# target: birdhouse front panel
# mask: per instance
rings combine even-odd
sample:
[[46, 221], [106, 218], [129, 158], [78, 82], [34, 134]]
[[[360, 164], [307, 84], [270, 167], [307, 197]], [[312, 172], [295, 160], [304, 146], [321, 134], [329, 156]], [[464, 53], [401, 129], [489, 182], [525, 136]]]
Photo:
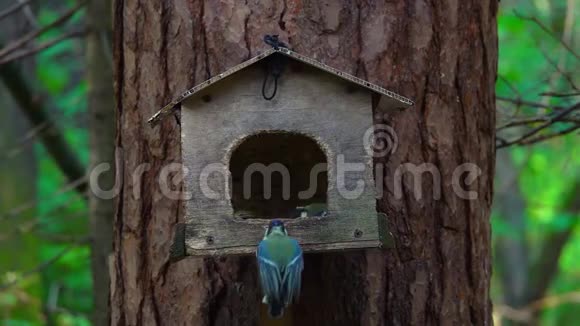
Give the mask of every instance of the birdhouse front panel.
[[391, 113], [413, 105], [412, 101], [393, 92], [292, 51], [270, 36], [267, 43], [274, 47], [197, 85], [171, 101], [148, 120], [151, 125], [155, 125], [181, 107], [182, 151], [186, 221], [176, 226], [171, 256], [177, 258], [187, 255], [253, 254], [270, 221], [282, 219], [287, 231], [307, 251], [320, 251], [376, 247], [381, 247], [390, 239], [386, 226], [386, 216], [375, 211], [375, 186], [373, 180], [373, 165], [369, 139], [364, 139], [373, 135], [372, 112]]
[[[266, 92], [273, 92], [272, 80], [264, 86], [264, 67], [259, 64], [250, 66], [199, 91], [182, 102], [181, 119], [184, 172], [184, 188], [190, 198], [186, 202], [185, 248], [188, 254], [245, 254], [255, 252], [255, 247], [264, 235], [264, 228], [272, 218], [284, 218], [289, 233], [298, 240], [306, 251], [375, 247], [380, 245], [384, 230], [377, 219], [373, 178], [372, 159], [364, 145], [365, 134], [372, 126], [372, 92], [335, 76], [300, 62], [292, 61], [277, 82], [276, 94], [272, 100], [266, 100], [262, 93], [263, 85]], [[295, 217], [295, 208], [321, 202], [328, 208], [325, 216]]]

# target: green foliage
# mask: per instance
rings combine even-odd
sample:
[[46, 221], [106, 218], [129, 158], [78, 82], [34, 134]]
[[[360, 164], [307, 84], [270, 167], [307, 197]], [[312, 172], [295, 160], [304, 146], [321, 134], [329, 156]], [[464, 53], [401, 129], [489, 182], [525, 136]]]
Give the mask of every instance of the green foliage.
[[[37, 174], [36, 193], [30, 194], [30, 200], [37, 202], [26, 213], [32, 217], [36, 226], [23, 236], [35, 239], [35, 252], [18, 252], [21, 257], [33, 257], [34, 261], [27, 270], [12, 270], [9, 263], [0, 262], [0, 284], [14, 284], [0, 292], [0, 325], [89, 325], [89, 317], [92, 307], [92, 284], [89, 247], [85, 241], [78, 243], [88, 235], [88, 209], [86, 200], [75, 191], [66, 187], [67, 181], [53, 160], [41, 144], [37, 143], [35, 147]], [[86, 97], [87, 87], [84, 78], [84, 39], [71, 39], [59, 43], [36, 56], [34, 87], [50, 107], [52, 116], [59, 125], [59, 129], [64, 131], [65, 137], [84, 163], [88, 163], [88, 137], [86, 127]], [[39, 38], [38, 42], [48, 41], [68, 30], [77, 29], [84, 19], [82, 12], [72, 17], [66, 24], [54, 28]], [[43, 6], [36, 12], [40, 25], [47, 25], [59, 17], [67, 7], [60, 3], [59, 8]], [[54, 263], [43, 265], [64, 251], [68, 250]], [[67, 1], [70, 6], [76, 1]]]
[[[571, 203], [578, 200], [578, 184], [580, 180], [580, 143], [576, 134], [571, 134], [529, 147], [516, 147], [508, 149], [517, 168], [513, 173], [526, 205], [525, 215], [526, 227], [523, 231], [508, 223], [498, 210], [492, 212], [493, 238], [525, 239], [532, 263], [537, 259], [548, 235], [573, 229], [572, 236], [565, 246], [559, 260], [559, 270], [546, 295], [562, 295], [580, 290], [580, 243], [579, 212], [571, 210]], [[563, 36], [566, 1], [535, 0], [531, 2], [502, 1], [502, 7], [498, 29], [500, 49], [499, 62], [499, 76], [496, 92], [498, 96], [524, 99], [528, 101], [549, 105], [568, 106], [579, 98], [550, 98], [539, 94], [543, 92], [571, 92], [570, 83], [560, 74], [556, 73], [555, 62], [564, 73], [577, 71], [580, 67], [577, 59], [565, 50], [557, 39]], [[548, 306], [542, 310], [541, 325], [571, 325], [579, 304], [564, 303]], [[496, 268], [492, 286], [492, 298], [497, 304], [503, 302], [503, 291], [499, 282], [501, 276]], [[554, 32], [554, 37], [546, 33], [536, 23], [516, 17], [515, 10], [522, 15], [536, 17]], [[519, 114], [524, 117], [554, 111], [551, 109], [541, 109], [523, 106]], [[509, 105], [498, 101], [499, 114], [510, 114]], [[551, 126], [552, 131], [564, 128]]]

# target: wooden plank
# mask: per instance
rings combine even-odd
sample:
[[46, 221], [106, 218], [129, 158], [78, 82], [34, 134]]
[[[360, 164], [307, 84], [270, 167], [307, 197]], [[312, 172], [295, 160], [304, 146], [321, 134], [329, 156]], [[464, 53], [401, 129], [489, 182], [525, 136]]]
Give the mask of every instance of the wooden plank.
[[[332, 243], [320, 243], [305, 245], [301, 245], [301, 246], [305, 253], [333, 252], [377, 248], [385, 248], [380, 241], [374, 241], [370, 240], [368, 241], [338, 242]], [[255, 255], [258, 242], [253, 246], [246, 246], [212, 249], [199, 249], [187, 248], [186, 255], [193, 256], [219, 256], [242, 255]]]
[[[292, 220], [287, 220], [285, 224], [289, 234], [300, 242], [304, 246], [317, 244], [340, 243], [363, 241], [380, 241], [376, 213], [374, 218], [368, 216], [348, 217], [341, 217], [331, 216], [320, 218], [313, 217], [299, 218]], [[214, 217], [210, 222], [186, 224], [185, 241], [187, 248], [201, 250], [239, 247], [256, 245], [263, 237], [269, 220], [240, 220], [225, 216]]]

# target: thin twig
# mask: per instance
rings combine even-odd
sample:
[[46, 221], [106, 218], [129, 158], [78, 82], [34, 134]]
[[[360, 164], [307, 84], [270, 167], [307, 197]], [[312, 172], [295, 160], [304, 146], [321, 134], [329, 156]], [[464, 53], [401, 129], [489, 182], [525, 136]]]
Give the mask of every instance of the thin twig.
[[538, 310], [553, 307], [560, 305], [564, 303], [580, 303], [580, 290], [575, 292], [571, 292], [559, 295], [548, 296], [536, 301], [529, 305], [529, 308], [533, 310]]
[[12, 42], [7, 45], [4, 49], [0, 50], [0, 58], [3, 57], [21, 47], [22, 47], [32, 40], [42, 35], [46, 32], [55, 27], [65, 22], [69, 19], [86, 4], [83, 0], [74, 7], [67, 11], [61, 16], [55, 20], [51, 23], [27, 34], [21, 38]]
[[[504, 129], [519, 126], [542, 122], [546, 122], [551, 120], [551, 117], [547, 116], [542, 116], [540, 117], [535, 117], [524, 119], [510, 121], [501, 126], [497, 127], [495, 131], [500, 131]], [[559, 121], [565, 123], [575, 123], [580, 124], [580, 119], [570, 118], [563, 118]]]
[[572, 73], [564, 71], [560, 68], [560, 64], [551, 59], [550, 57], [542, 47], [540, 43], [536, 40], [537, 47], [542, 53], [547, 62], [561, 75], [564, 77], [564, 78], [568, 83], [574, 90], [578, 90], [578, 88], [575, 83], [573, 79]]
[[[0, 66], [0, 79], [6, 87], [25, 116], [33, 127], [48, 122], [51, 126], [50, 132], [44, 132], [40, 134], [39, 139], [69, 182], [73, 182], [86, 176], [86, 168], [75, 152], [70, 146], [54, 121], [53, 115], [49, 114], [46, 102], [41, 100], [35, 95], [31, 85], [24, 77], [18, 66], [13, 63], [8, 63]], [[88, 187], [88, 183], [85, 182], [78, 185], [76, 189], [79, 193], [84, 193]]]
[[567, 93], [549, 92], [544, 92], [539, 94], [540, 96], [559, 97], [569, 97], [580, 96], [580, 92]]
[[558, 37], [547, 27], [540, 21], [535, 17], [526, 16], [521, 14], [516, 10], [514, 10], [514, 14], [519, 18], [525, 20], [527, 20], [533, 22], [537, 25], [545, 32], [551, 36], [555, 39], [569, 52], [578, 59], [580, 59], [580, 55], [579, 55], [563, 40]]
[[42, 200], [52, 199], [57, 196], [61, 194], [75, 190], [77, 190], [77, 187], [81, 184], [86, 183], [87, 179], [87, 176], [83, 176], [83, 177], [67, 184], [45, 198], [38, 199], [30, 201], [17, 207], [10, 210], [0, 215], [0, 221], [17, 216], [28, 210], [37, 206]]
[[14, 4], [6, 9], [0, 12], [0, 20], [10, 15], [19, 10], [32, 1], [30, 0], [24, 0], [24, 1]]
[[[26, 222], [14, 227], [6, 233], [0, 235], [0, 242], [4, 242], [9, 240], [16, 236], [31, 232], [42, 226], [42, 216], [39, 215], [32, 219], [26, 221]], [[53, 213], [57, 210], [64, 207], [73, 202], [80, 201], [76, 197], [75, 200], [69, 200], [63, 204], [56, 207], [50, 210], [50, 212], [44, 213], [43, 216], [54, 215]], [[73, 219], [79, 217], [87, 216], [89, 214], [85, 211], [81, 211], [71, 215], [61, 216], [62, 218], [69, 219]]]
[[533, 317], [534, 312], [548, 308], [552, 308], [567, 303], [580, 303], [580, 291], [575, 291], [562, 294], [542, 298], [522, 308], [516, 308], [505, 305], [497, 305], [495, 309], [501, 316], [514, 321], [529, 322]]
[[494, 305], [494, 312], [498, 314], [502, 317], [510, 320], [524, 323], [529, 322], [532, 318], [533, 312], [528, 309], [522, 309], [514, 308], [507, 305], [503, 305]]
[[12, 54], [12, 55], [8, 54], [5, 59], [0, 59], [0, 65], [5, 64], [9, 62], [15, 61], [35, 54], [51, 47], [63, 41], [73, 38], [81, 37], [85, 35], [85, 31], [70, 31], [58, 37], [53, 40], [45, 42], [33, 48], [20, 51]]
[[[48, 122], [44, 122], [30, 129], [22, 138], [15, 142], [18, 144], [18, 149], [30, 140], [34, 138], [41, 132], [46, 129], [49, 125], [49, 123]], [[11, 152], [15, 150], [15, 148], [8, 150], [2, 149], [2, 151], [7, 153]], [[6, 156], [8, 157], [11, 155], [7, 154]]]
[[524, 89], [521, 90], [521, 94], [522, 93], [526, 94], [534, 92], [539, 88], [544, 88], [546, 84], [550, 82], [552, 78], [551, 75], [546, 76], [548, 77], [541, 78], [532, 82], [534, 83]]
[[[88, 238], [88, 236], [71, 235], [63, 234], [59, 234], [45, 233], [37, 232], [39, 233], [35, 233], [35, 236], [43, 240], [43, 241], [47, 241], [55, 244], [58, 243], [62, 244], [69, 243], [75, 243], [84, 240]], [[86, 216], [86, 213], [82, 215], [79, 214], [79, 216]]]
[[38, 28], [39, 25], [37, 20], [32, 11], [30, 6], [27, 2], [29, 1], [27, 0], [18, 0], [19, 3], [25, 3], [23, 8], [22, 9], [24, 15], [28, 20], [30, 24], [33, 28]]
[[112, 70], [113, 56], [111, 43], [107, 35], [107, 33], [103, 31], [102, 30], [99, 34], [99, 38], [101, 42], [101, 46], [103, 53], [103, 54], [107, 59], [108, 64], [110, 65]]
[[511, 91], [516, 94], [518, 98], [522, 96], [521, 95], [517, 88], [505, 77], [503, 75], [499, 75], [498, 73], [498, 79], [500, 80], [510, 88]]
[[[508, 79], [501, 75], [498, 75], [499, 80], [503, 81], [503, 83], [507, 85], [510, 90], [515, 94], [517, 98], [521, 98], [522, 97], [519, 91], [518, 90]], [[511, 114], [509, 114], [510, 117], [508, 118], [512, 119], [518, 115], [520, 111], [520, 106], [517, 106], [515, 111]]]
[[80, 239], [80, 241], [63, 249], [63, 250], [51, 258], [45, 261], [38, 265], [34, 268], [24, 272], [22, 274], [19, 278], [5, 283], [0, 285], [0, 291], [3, 291], [19, 283], [24, 279], [32, 276], [36, 274], [41, 272], [55, 263], [71, 250], [77, 245], [85, 243], [89, 240], [85, 237], [84, 239]]
[[[496, 146], [497, 149], [502, 148], [521, 143], [522, 144], [526, 143], [526, 141], [529, 141], [529, 138], [534, 135], [558, 121], [560, 121], [566, 117], [570, 113], [580, 108], [580, 103], [576, 103], [576, 104], [566, 109], [561, 110], [561, 111], [549, 120], [537, 127], [529, 131], [515, 140], [504, 142]], [[566, 132], [568, 133], [574, 130], [574, 129]], [[541, 139], [536, 142], [543, 140]]]
[[567, 128], [557, 132], [544, 135], [537, 136], [527, 140], [523, 141], [520, 142], [519, 145], [529, 145], [533, 144], [550, 139], [568, 134], [576, 130], [580, 129], [580, 124]]
[[557, 110], [562, 109], [562, 107], [549, 105], [547, 104], [540, 103], [523, 100], [519, 98], [513, 99], [515, 98], [509, 98], [500, 96], [496, 96], [496, 99], [500, 101], [507, 102], [514, 104], [518, 106], [527, 106], [535, 108], [537, 108], [556, 109]]

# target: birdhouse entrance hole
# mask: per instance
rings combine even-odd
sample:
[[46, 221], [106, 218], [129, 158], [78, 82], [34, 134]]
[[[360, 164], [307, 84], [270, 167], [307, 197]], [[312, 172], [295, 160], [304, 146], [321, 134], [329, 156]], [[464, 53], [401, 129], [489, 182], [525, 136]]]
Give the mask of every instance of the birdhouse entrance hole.
[[232, 179], [232, 205], [235, 216], [246, 218], [296, 218], [296, 207], [303, 206], [313, 203], [326, 203], [328, 184], [327, 161], [325, 153], [314, 139], [302, 134], [281, 131], [279, 132], [263, 132], [246, 137], [233, 151], [230, 160], [229, 167]]

